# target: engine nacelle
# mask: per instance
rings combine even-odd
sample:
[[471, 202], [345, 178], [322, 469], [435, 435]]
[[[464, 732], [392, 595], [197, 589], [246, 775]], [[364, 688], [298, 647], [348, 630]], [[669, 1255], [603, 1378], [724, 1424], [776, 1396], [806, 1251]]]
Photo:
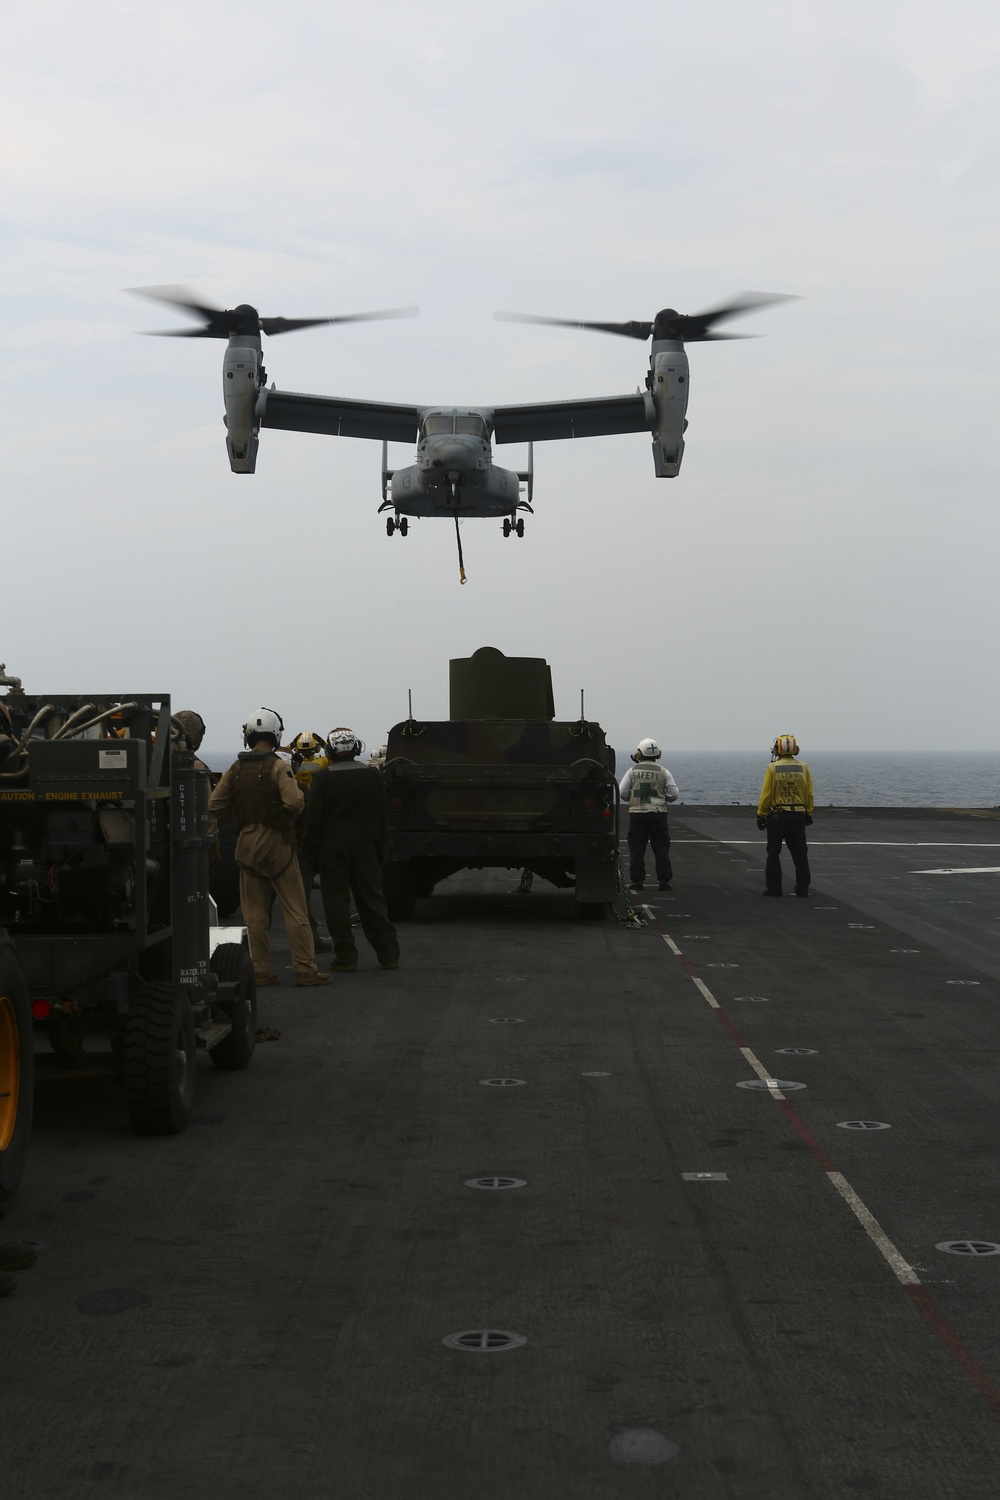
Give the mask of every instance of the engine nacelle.
[[689, 366], [683, 344], [674, 340], [654, 340], [651, 353], [649, 383], [656, 411], [656, 420], [652, 445], [656, 477], [676, 477], [680, 470], [684, 449], [683, 435], [687, 425], [685, 417], [689, 390], [688, 382]]
[[261, 383], [262, 356], [260, 350], [250, 346], [231, 343], [225, 352], [223, 368], [223, 381], [227, 435], [227, 450], [232, 471], [238, 473], [253, 473], [257, 454], [259, 422], [255, 412]]

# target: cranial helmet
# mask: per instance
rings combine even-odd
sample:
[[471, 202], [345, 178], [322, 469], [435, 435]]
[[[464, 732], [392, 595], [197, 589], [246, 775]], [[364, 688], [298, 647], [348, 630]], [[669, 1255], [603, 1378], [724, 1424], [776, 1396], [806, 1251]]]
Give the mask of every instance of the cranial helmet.
[[304, 757], [310, 758], [322, 752], [326, 747], [323, 738], [314, 732], [305, 731], [296, 735], [290, 742], [290, 750]]
[[635, 761], [642, 760], [655, 760], [661, 757], [662, 751], [656, 742], [650, 738], [644, 738], [639, 743], [631, 758]]
[[781, 735], [776, 738], [772, 748], [772, 753], [775, 757], [788, 756], [796, 756], [799, 752], [799, 746], [794, 735]]
[[331, 755], [338, 757], [354, 757], [361, 753], [364, 748], [363, 743], [350, 728], [338, 727], [331, 730], [328, 736], [327, 741]]
[[179, 727], [191, 751], [197, 751], [203, 740], [205, 732], [205, 724], [203, 718], [194, 710], [180, 710], [171, 717]]
[[284, 729], [283, 720], [275, 711], [263, 707], [254, 711], [243, 726], [244, 743], [248, 748], [256, 738], [266, 736], [272, 739], [276, 748], [280, 744]]

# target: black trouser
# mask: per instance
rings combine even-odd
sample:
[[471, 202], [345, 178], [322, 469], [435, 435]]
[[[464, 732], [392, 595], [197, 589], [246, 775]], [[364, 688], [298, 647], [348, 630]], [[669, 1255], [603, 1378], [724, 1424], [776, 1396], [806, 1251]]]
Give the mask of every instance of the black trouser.
[[395, 928], [389, 920], [381, 882], [381, 869], [375, 841], [358, 839], [322, 845], [319, 858], [321, 891], [325, 916], [333, 941], [336, 962], [357, 962], [357, 945], [351, 922], [351, 902], [352, 894], [361, 921], [362, 931], [381, 962], [399, 962], [399, 944]]
[[765, 880], [768, 891], [782, 892], [782, 873], [780, 859], [782, 844], [786, 844], [791, 855], [795, 870], [795, 890], [798, 895], [808, 892], [811, 879], [807, 853], [806, 813], [772, 811], [767, 817], [767, 851]]
[[658, 882], [669, 883], [672, 879], [672, 869], [669, 853], [670, 843], [668, 813], [652, 813], [629, 814], [627, 838], [629, 852], [630, 880], [632, 884], [643, 883], [645, 871], [645, 854], [647, 842], [652, 848]]

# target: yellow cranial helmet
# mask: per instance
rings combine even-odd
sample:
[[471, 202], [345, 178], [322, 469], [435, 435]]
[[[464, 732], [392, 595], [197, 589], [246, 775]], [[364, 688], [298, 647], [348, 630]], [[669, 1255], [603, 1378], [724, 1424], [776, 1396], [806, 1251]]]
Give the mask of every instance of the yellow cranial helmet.
[[305, 757], [311, 757], [325, 750], [326, 746], [322, 736], [310, 731], [305, 731], [296, 735], [290, 743], [290, 749]]
[[777, 736], [772, 748], [772, 754], [778, 757], [783, 756], [796, 756], [799, 752], [799, 745], [794, 736], [786, 734]]

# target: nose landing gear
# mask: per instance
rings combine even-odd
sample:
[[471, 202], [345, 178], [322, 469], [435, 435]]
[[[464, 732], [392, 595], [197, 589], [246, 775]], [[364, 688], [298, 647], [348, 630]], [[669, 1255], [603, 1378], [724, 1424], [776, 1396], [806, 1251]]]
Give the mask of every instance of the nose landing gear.
[[519, 538], [523, 538], [524, 534], [524, 521], [522, 517], [515, 518], [505, 517], [503, 520], [503, 534], [505, 538], [510, 537], [512, 533], [516, 534]]
[[392, 517], [388, 517], [386, 523], [386, 529], [387, 535], [391, 537], [397, 530], [400, 535], [405, 537], [408, 533], [408, 518], [404, 516], [398, 519]]

